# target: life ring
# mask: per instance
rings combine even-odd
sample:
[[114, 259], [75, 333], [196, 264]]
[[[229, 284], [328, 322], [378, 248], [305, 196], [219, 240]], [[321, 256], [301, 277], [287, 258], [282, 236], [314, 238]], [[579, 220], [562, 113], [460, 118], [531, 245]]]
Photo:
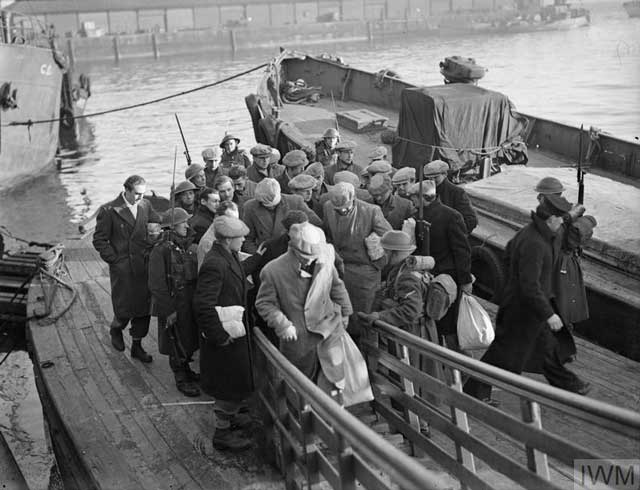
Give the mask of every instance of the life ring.
[[75, 118], [72, 110], [66, 107], [62, 107], [60, 111], [60, 123], [64, 129], [73, 129], [74, 125]]
[[497, 303], [500, 301], [505, 283], [505, 274], [502, 262], [495, 251], [484, 245], [480, 245], [471, 247], [471, 271], [477, 280], [474, 284], [474, 293], [487, 300]]
[[268, 138], [267, 138], [259, 124], [260, 120], [263, 119], [263, 115], [261, 109], [259, 105], [259, 100], [258, 96], [254, 94], [251, 94], [245, 97], [245, 103], [249, 112], [251, 119], [255, 138], [258, 143], [269, 144]]

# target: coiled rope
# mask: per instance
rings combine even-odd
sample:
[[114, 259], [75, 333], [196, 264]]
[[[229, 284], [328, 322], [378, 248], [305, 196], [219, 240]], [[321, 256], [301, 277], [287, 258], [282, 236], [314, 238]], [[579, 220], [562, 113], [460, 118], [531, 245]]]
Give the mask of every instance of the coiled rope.
[[[188, 90], [162, 97], [139, 103], [107, 110], [92, 113], [73, 116], [73, 119], [82, 119], [100, 116], [113, 113], [129, 110], [154, 104], [178, 97], [186, 95], [209, 88], [219, 85], [248, 74], [268, 66], [268, 63], [264, 63], [244, 71], [214, 82], [196, 87]], [[42, 124], [56, 122], [60, 122], [63, 118], [51, 118], [51, 119], [19, 121], [13, 121], [8, 123], [2, 124], [2, 127], [21, 126], [25, 126], [30, 127], [37, 124]]]

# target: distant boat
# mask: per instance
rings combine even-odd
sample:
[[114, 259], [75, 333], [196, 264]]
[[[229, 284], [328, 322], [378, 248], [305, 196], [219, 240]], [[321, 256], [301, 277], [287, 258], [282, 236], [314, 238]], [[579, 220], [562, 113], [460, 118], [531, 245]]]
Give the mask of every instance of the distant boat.
[[623, 7], [626, 11], [629, 16], [630, 17], [634, 18], [635, 17], [640, 17], [640, 0], [633, 0], [635, 1], [631, 1], [623, 3]]
[[[83, 109], [90, 92], [88, 79], [83, 76], [77, 85], [72, 84], [65, 57], [55, 47], [52, 35], [37, 19], [0, 10], [0, 189], [5, 189], [36, 175], [52, 163], [59, 148], [75, 149], [79, 132], [76, 117]], [[41, 120], [52, 121], [47, 123], [28, 125], [10, 125], [16, 123]]]

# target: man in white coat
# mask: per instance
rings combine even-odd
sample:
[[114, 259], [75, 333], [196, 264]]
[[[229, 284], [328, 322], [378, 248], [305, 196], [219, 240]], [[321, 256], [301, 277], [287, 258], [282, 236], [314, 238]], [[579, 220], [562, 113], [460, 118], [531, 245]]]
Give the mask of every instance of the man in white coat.
[[[269, 327], [274, 328], [280, 343], [280, 350], [293, 364], [328, 393], [338, 390], [342, 392], [344, 405], [348, 405], [370, 400], [372, 396], [364, 360], [345, 329], [349, 317], [353, 312], [347, 291], [334, 266], [335, 254], [332, 246], [327, 244], [322, 230], [308, 223], [293, 224], [289, 230], [290, 238], [288, 252], [267, 264], [261, 272], [261, 284], [256, 301], [256, 308]], [[356, 377], [350, 373], [360, 373]]]

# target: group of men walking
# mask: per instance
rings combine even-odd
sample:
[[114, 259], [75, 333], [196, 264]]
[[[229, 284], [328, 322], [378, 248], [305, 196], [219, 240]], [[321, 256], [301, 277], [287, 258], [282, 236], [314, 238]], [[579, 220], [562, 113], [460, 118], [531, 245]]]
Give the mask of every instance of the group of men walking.
[[[159, 352], [168, 356], [178, 389], [187, 396], [198, 396], [201, 390], [215, 398], [216, 422], [214, 445], [221, 449], [243, 449], [252, 443], [244, 431], [252, 420], [247, 415], [247, 401], [254, 388], [250, 326], [260, 325], [290, 361], [329, 393], [341, 393], [344, 405], [366, 401], [372, 396], [369, 384], [350, 380], [348, 367], [367, 370], [356, 346], [367, 325], [355, 313], [366, 313], [458, 350], [456, 327], [459, 295], [472, 290], [471, 253], [468, 237], [478, 220], [465, 192], [447, 179], [448, 165], [439, 159], [424, 166], [425, 182], [417, 184], [413, 168], [394, 169], [386, 157], [386, 147], [376, 148], [366, 169], [354, 164], [355, 142], [341, 141], [336, 130], [327, 130], [312, 155], [296, 149], [283, 155], [266, 145], [258, 144], [247, 153], [239, 148], [240, 139], [226, 134], [219, 146], [202, 151], [204, 165], [192, 164], [185, 169], [185, 180], [172, 188], [172, 208], [160, 216], [144, 197], [147, 182], [138, 175], [127, 178], [122, 194], [99, 210], [93, 244], [110, 268], [114, 317], [109, 333], [115, 349], [124, 351], [123, 329], [131, 322], [131, 357], [147, 364], [153, 360], [140, 343], [148, 332], [150, 315], [158, 316]], [[416, 327], [416, 320], [423, 316], [423, 290], [405, 259], [416, 250], [411, 225], [421, 218], [431, 224], [428, 236], [432, 274], [449, 276], [454, 291], [450, 310], [426, 334]], [[543, 317], [550, 312], [548, 278], [518, 278], [518, 254], [523, 246], [509, 246], [511, 275], [508, 290], [533, 309], [531, 317], [556, 329], [558, 321]], [[543, 228], [566, 206], [555, 196], [544, 200], [544, 208], [531, 217], [542, 237], [536, 247], [550, 246], [554, 227]], [[547, 371], [554, 369], [556, 385], [577, 383], [546, 361]], [[547, 274], [551, 259], [545, 255], [528, 273]], [[189, 368], [195, 350], [200, 349], [200, 374]], [[516, 243], [524, 241], [527, 253], [532, 239], [518, 235]], [[498, 315], [498, 335], [503, 318], [512, 323], [513, 315]], [[380, 292], [392, 302], [376, 302]], [[531, 328], [526, 341], [539, 337]], [[505, 362], [503, 367], [517, 371], [519, 367]], [[533, 293], [525, 288], [543, 286]], [[537, 295], [533, 303], [526, 294]], [[485, 360], [497, 362], [490, 354]]]

